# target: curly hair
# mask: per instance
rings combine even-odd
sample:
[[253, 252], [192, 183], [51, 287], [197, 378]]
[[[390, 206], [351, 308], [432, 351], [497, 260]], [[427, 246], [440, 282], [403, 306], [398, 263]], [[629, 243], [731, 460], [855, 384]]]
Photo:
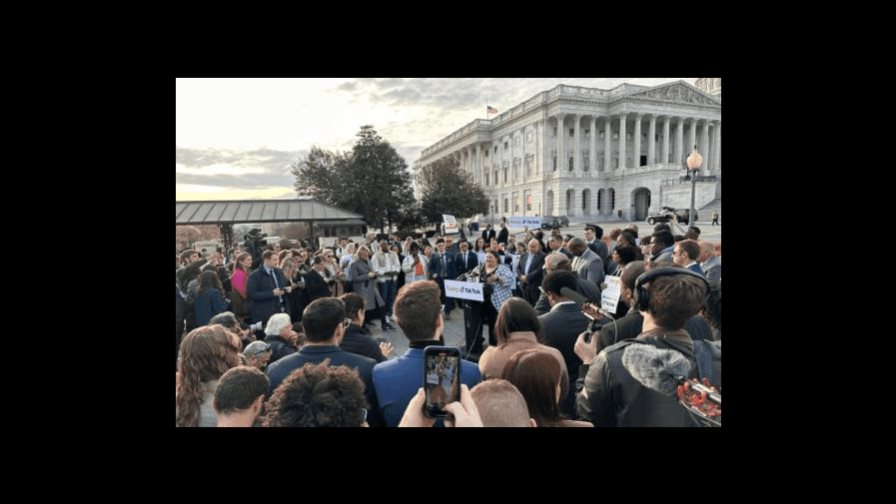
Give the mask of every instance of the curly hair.
[[364, 409], [368, 407], [364, 394], [364, 385], [356, 370], [343, 365], [330, 367], [330, 359], [325, 359], [321, 364], [308, 363], [291, 373], [274, 392], [266, 406], [267, 413], [263, 421], [264, 427], [360, 427], [364, 421]]
[[180, 359], [178, 363], [179, 379], [176, 395], [176, 425], [180, 427], [194, 427], [199, 425], [200, 407], [203, 401], [202, 383], [218, 379], [230, 368], [240, 365], [238, 338], [220, 324], [198, 327], [185, 336], [181, 344]]

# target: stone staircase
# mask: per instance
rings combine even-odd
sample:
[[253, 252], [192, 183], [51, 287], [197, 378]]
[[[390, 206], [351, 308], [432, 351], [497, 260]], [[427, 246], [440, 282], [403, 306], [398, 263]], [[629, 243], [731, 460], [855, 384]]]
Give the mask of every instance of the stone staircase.
[[722, 217], [722, 211], [721, 198], [716, 198], [707, 204], [697, 210], [697, 214], [700, 218], [701, 222], [702, 221], [712, 222], [712, 215], [713, 211], [718, 211], [720, 216], [720, 221]]

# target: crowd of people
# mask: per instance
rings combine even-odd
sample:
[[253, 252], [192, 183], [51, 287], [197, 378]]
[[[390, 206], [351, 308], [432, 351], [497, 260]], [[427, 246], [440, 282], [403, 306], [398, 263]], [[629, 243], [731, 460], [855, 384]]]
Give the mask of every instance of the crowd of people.
[[[694, 226], [677, 235], [668, 224], [657, 224], [650, 235], [640, 237], [637, 225], [612, 229], [606, 236], [600, 226], [587, 224], [581, 237], [532, 229], [513, 235], [502, 221], [498, 232], [489, 225], [477, 236], [418, 238], [368, 234], [360, 244], [341, 238], [331, 248], [259, 246], [257, 240], [205, 255], [189, 249], [176, 254], [176, 426], [535, 426], [539, 427], [690, 426], [698, 424], [666, 386], [656, 383], [656, 374], [676, 380], [711, 377], [711, 385], [721, 391], [721, 246], [699, 239], [700, 229]], [[478, 330], [467, 330], [460, 367], [461, 401], [446, 405], [447, 419], [428, 418], [424, 406], [424, 347], [444, 344], [443, 328], [458, 307]], [[596, 323], [582, 312], [581, 301], [599, 304], [608, 277], [619, 277], [621, 295], [617, 306]], [[446, 296], [445, 281], [459, 279], [483, 283], [482, 303], [460, 301]], [[384, 333], [399, 326], [410, 345], [400, 356], [389, 342], [375, 339], [369, 327], [377, 322]], [[709, 365], [702, 362], [699, 341], [709, 342]], [[658, 353], [670, 359], [644, 357]]]

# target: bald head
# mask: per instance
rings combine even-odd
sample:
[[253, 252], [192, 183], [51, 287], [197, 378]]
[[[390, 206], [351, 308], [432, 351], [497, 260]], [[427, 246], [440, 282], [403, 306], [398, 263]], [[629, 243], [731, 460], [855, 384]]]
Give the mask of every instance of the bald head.
[[528, 249], [530, 253], [535, 254], [541, 251], [541, 242], [536, 239], [532, 238], [528, 243]]
[[706, 261], [715, 256], [715, 245], [708, 241], [700, 240], [698, 242], [699, 248], [699, 252], [698, 261], [702, 263]]
[[527, 405], [525, 399], [517, 388], [507, 380], [499, 379], [491, 379], [480, 383], [471, 390], [472, 397], [479, 412], [484, 427], [532, 427]]
[[568, 241], [567, 247], [573, 254], [578, 255], [582, 254], [585, 250], [587, 246], [584, 240], [580, 238], [576, 237]]

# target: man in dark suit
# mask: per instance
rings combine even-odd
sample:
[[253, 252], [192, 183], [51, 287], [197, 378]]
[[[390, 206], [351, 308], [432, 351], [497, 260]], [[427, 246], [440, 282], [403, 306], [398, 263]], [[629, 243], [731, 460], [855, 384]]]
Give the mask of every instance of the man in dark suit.
[[482, 233], [482, 237], [485, 241], [486, 245], [490, 243], [491, 239], [495, 238], [496, 234], [491, 224], [487, 224], [485, 229]]
[[289, 284], [279, 267], [279, 257], [273, 250], [266, 250], [262, 255], [262, 265], [250, 274], [247, 281], [247, 295], [250, 302], [250, 314], [253, 322], [267, 322], [271, 315], [287, 311], [285, 287]]
[[[574, 353], [574, 345], [579, 334], [587, 329], [590, 322], [572, 300], [562, 295], [561, 290], [565, 287], [575, 291], [577, 287], [576, 278], [572, 273], [565, 271], [554, 271], [546, 276], [541, 286], [545, 292], [551, 307], [549, 312], [539, 317], [544, 329], [544, 344], [558, 349], [563, 356], [569, 370], [578, 370], [582, 360]], [[561, 400], [561, 410], [572, 417], [574, 413], [575, 393], [575, 371], [569, 375], [569, 392], [566, 397]]]
[[674, 246], [672, 259], [675, 264], [682, 266], [702, 276], [704, 275], [703, 271], [697, 261], [700, 254], [700, 246], [695, 240], [687, 239], [676, 243]]
[[609, 251], [607, 245], [602, 241], [603, 231], [601, 227], [594, 224], [587, 224], [584, 230], [584, 235], [586, 243], [589, 249], [601, 258], [603, 265], [607, 265], [608, 263]]
[[478, 266], [478, 255], [469, 251], [469, 244], [466, 240], [460, 242], [460, 252], [455, 255], [455, 270], [458, 276], [464, 273], [469, 273]]
[[541, 284], [544, 273], [543, 268], [545, 255], [541, 251], [541, 245], [539, 241], [533, 238], [528, 245], [528, 252], [522, 255], [519, 262], [516, 273], [520, 283], [520, 289], [523, 293], [523, 297], [533, 306], [540, 295], [538, 288]]
[[454, 269], [454, 263], [453, 256], [449, 255], [446, 249], [445, 239], [439, 238], [436, 242], [437, 251], [432, 256], [428, 265], [430, 275], [432, 280], [436, 281], [440, 288], [442, 304], [445, 306], [444, 310], [445, 320], [450, 320], [450, 314], [454, 306], [453, 299], [446, 297], [444, 282], [445, 279], [453, 280], [457, 275]]
[[343, 365], [356, 369], [365, 386], [365, 396], [369, 404], [367, 421], [372, 426], [382, 426], [382, 421], [372, 380], [372, 369], [376, 363], [373, 359], [344, 351], [338, 347], [344, 335], [345, 305], [341, 300], [334, 298], [322, 298], [313, 302], [304, 310], [302, 324], [308, 342], [300, 351], [282, 358], [268, 367], [267, 375], [270, 380], [269, 394], [273, 392], [292, 372], [307, 363], [318, 364], [329, 358], [331, 367]]
[[501, 224], [501, 229], [497, 236], [497, 241], [502, 244], [506, 245], [508, 241], [509, 231], [504, 223]]

